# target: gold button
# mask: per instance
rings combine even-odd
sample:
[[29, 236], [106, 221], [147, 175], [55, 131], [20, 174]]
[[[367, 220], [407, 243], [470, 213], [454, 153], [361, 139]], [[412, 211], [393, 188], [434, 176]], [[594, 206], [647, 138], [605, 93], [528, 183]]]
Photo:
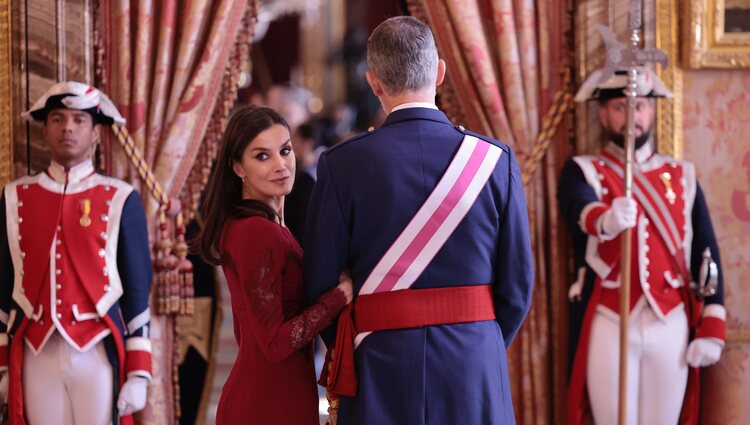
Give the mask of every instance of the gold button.
[[459, 124], [458, 129], [463, 132], [464, 130], [465, 132], [465, 127], [461, 125], [460, 126]]
[[62, 303], [63, 302], [59, 299], [57, 299], [56, 302], [57, 305], [61, 305]]
[[376, 129], [372, 126], [368, 128], [367, 130], [368, 132], [372, 132]]
[[59, 276], [60, 274], [61, 276], [61, 271], [60, 269], [56, 269], [55, 274]]

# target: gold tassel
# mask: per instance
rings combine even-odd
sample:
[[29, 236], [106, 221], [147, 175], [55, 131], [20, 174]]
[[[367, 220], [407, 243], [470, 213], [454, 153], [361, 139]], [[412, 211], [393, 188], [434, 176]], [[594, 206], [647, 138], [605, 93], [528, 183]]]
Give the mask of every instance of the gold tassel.
[[171, 253], [173, 244], [170, 238], [168, 223], [166, 217], [166, 213], [162, 210], [159, 216], [159, 237], [156, 245], [157, 251], [154, 266], [156, 272], [155, 276], [156, 296], [157, 314], [167, 315], [172, 311], [171, 296], [172, 283], [175, 279], [176, 275], [178, 262], [177, 257]]
[[[337, 425], [338, 415], [340, 400], [338, 396], [332, 393], [327, 389], [326, 392], [326, 397], [329, 404], [328, 411], [329, 415], [325, 425]], [[331, 375], [331, 366], [332, 368], [331, 362], [327, 361], [328, 368], [327, 373], [327, 380], [326, 385], [330, 388]], [[327, 354], [326, 359], [332, 358], [335, 347], [331, 348], [330, 358]]]
[[179, 297], [179, 307], [177, 313], [181, 315], [192, 315], [194, 311], [193, 265], [187, 257], [188, 251], [188, 246], [185, 240], [186, 228], [182, 213], [178, 213], [176, 220], [176, 242], [174, 252], [178, 260], [178, 267], [180, 292]]

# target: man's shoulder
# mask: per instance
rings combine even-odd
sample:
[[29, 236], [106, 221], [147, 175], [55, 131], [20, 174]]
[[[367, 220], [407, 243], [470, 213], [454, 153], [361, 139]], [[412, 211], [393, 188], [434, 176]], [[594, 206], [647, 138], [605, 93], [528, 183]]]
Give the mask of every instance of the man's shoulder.
[[506, 144], [500, 141], [495, 139], [473, 131], [469, 130], [465, 128], [461, 125], [455, 125], [454, 128], [459, 132], [465, 135], [472, 136], [501, 148], [506, 154], [511, 154], [511, 148]]
[[[355, 147], [361, 144], [376, 140], [380, 137], [388, 137], [383, 135], [383, 129], [371, 127], [366, 131], [362, 132], [338, 144], [322, 153], [321, 156], [328, 158], [340, 155], [349, 150], [349, 148]], [[511, 154], [511, 149], [507, 144], [495, 139], [472, 131], [467, 129], [461, 125], [454, 125], [452, 126], [444, 126], [451, 131], [455, 131], [457, 136], [464, 135], [472, 136], [496, 146], [500, 148], [507, 154]]]
[[337, 155], [346, 150], [347, 147], [353, 146], [375, 136], [378, 131], [379, 130], [371, 126], [368, 130], [364, 131], [353, 136], [324, 151], [321, 155], [324, 156]]
[[9, 182], [5, 184], [5, 187], [16, 187], [16, 186], [33, 184], [37, 183], [40, 177], [41, 173], [32, 174], [23, 176]]

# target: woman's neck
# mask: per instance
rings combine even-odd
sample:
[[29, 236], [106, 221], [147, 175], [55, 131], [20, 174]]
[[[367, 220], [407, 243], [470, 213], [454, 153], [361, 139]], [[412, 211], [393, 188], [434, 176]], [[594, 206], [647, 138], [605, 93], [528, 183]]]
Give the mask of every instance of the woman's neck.
[[274, 212], [278, 218], [280, 224], [284, 225], [284, 196], [279, 196], [269, 197], [264, 199], [260, 199], [257, 196], [253, 197], [246, 193], [243, 193], [243, 200], [251, 200], [263, 203], [269, 206]]

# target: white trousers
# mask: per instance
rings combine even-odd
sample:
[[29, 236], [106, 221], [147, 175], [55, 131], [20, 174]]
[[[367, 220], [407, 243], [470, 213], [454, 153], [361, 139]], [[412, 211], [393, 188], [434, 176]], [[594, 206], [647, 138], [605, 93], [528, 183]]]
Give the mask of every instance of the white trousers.
[[[667, 315], [664, 321], [660, 320], [648, 305], [644, 305], [630, 320], [629, 329], [627, 407], [627, 425], [673, 425], [678, 423], [688, 378], [688, 367], [686, 361], [686, 352], [688, 340], [688, 327], [686, 313], [682, 306], [676, 308]], [[619, 352], [619, 321], [597, 310], [592, 325], [587, 367], [587, 388], [595, 423], [599, 425], [618, 424]]]
[[86, 352], [79, 352], [64, 340], [56, 331], [46, 343], [41, 352], [35, 355], [26, 344], [24, 348], [23, 381], [23, 393], [27, 423], [31, 425], [104, 425], [111, 424], [113, 389], [113, 372], [105, 352], [104, 345], [100, 342]]

